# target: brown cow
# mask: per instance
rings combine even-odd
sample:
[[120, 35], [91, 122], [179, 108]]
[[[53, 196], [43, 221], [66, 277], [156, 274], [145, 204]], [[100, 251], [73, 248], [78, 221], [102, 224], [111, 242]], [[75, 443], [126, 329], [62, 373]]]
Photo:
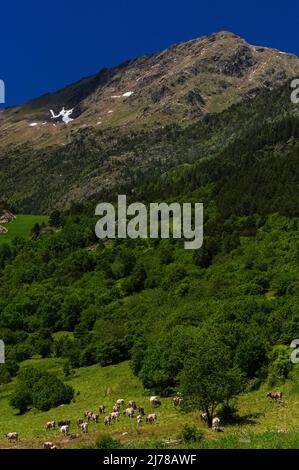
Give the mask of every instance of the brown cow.
[[130, 407], [126, 409], [124, 413], [125, 415], [126, 416], [130, 418], [132, 418], [134, 415], [134, 408], [132, 407]]
[[111, 418], [111, 420], [118, 421], [119, 417], [119, 411], [115, 412], [111, 412], [109, 415]]
[[161, 404], [161, 402], [157, 396], [151, 396], [150, 399], [150, 404], [155, 407], [158, 406], [162, 405]]
[[45, 442], [43, 445], [43, 449], [52, 449], [54, 447], [53, 443], [48, 441], [49, 442]]
[[47, 422], [45, 428], [47, 429], [45, 430], [51, 429], [55, 429], [56, 424], [55, 421], [50, 421], [52, 422]]
[[183, 398], [180, 396], [178, 395], [173, 398], [173, 402], [174, 406], [178, 406], [181, 405], [182, 401], [183, 403]]
[[19, 436], [18, 432], [10, 432], [6, 434], [7, 439], [10, 441], [17, 441], [19, 440]]
[[92, 413], [91, 420], [97, 423], [98, 423], [99, 416], [100, 415], [96, 413]]
[[88, 423], [86, 422], [84, 422], [80, 424], [80, 427], [83, 433], [88, 433]]
[[152, 424], [157, 420], [157, 416], [156, 413], [151, 413], [153, 414], [150, 414], [147, 416], [146, 421], [147, 423]]
[[270, 399], [281, 400], [282, 398], [282, 392], [280, 391], [274, 391], [267, 393], [267, 395], [265, 396], [272, 398]]
[[109, 415], [107, 416], [105, 416], [104, 420], [104, 424], [105, 426], [110, 425], [111, 421], [111, 416]]
[[135, 411], [137, 408], [135, 400], [130, 400], [128, 404], [129, 408], [133, 408]]

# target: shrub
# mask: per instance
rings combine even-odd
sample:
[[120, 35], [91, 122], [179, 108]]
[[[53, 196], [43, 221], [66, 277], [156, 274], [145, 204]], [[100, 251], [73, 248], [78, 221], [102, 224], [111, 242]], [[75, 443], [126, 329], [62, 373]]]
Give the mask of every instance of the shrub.
[[203, 433], [196, 426], [190, 425], [185, 425], [182, 429], [180, 434], [179, 435], [179, 439], [181, 439], [184, 443], [188, 443], [197, 442], [203, 439]]
[[119, 449], [123, 447], [120, 441], [117, 440], [113, 438], [109, 435], [107, 434], [103, 434], [105, 435], [102, 435], [97, 439], [95, 444], [95, 448], [100, 449]]
[[60, 379], [55, 376], [51, 374], [44, 374], [40, 379], [34, 386], [32, 392], [32, 403], [34, 407], [42, 411], [46, 411], [61, 404], [69, 404], [73, 398], [74, 392], [73, 388], [69, 385], [65, 385]]
[[69, 404], [74, 395], [74, 391], [72, 387], [63, 383], [59, 378], [54, 375], [36, 368], [26, 368], [21, 371], [19, 375], [16, 389], [10, 401], [11, 406], [18, 408], [21, 413], [25, 412], [29, 406], [33, 406], [38, 409], [44, 411], [48, 410], [53, 407], [57, 407], [61, 404]]

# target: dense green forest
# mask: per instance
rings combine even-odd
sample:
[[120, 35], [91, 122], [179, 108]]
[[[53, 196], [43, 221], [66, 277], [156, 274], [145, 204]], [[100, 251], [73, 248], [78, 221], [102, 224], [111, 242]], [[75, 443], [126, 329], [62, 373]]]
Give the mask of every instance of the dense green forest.
[[[129, 195], [134, 183], [134, 199], [146, 202], [157, 200], [204, 203], [204, 246], [197, 251], [184, 250], [182, 240], [128, 240], [100, 241], [95, 237], [94, 198], [87, 204], [75, 204], [68, 211], [51, 213], [49, 224], [34, 225], [30, 240], [15, 237], [11, 244], [0, 244], [0, 337], [5, 341], [7, 362], [0, 370], [0, 383], [8, 382], [17, 375], [20, 362], [35, 356], [64, 358], [66, 375], [73, 369], [95, 364], [106, 366], [129, 359], [132, 370], [146, 388], [162, 394], [180, 390], [185, 398], [184, 407], [212, 412], [222, 402], [229, 406], [230, 399], [242, 391], [256, 389], [264, 382], [272, 386], [284, 383], [291, 370], [289, 343], [299, 336], [298, 298], [299, 294], [299, 248], [298, 171], [299, 119], [297, 110], [288, 104], [286, 87], [233, 106], [222, 114], [209, 116], [185, 129], [172, 126], [148, 134], [140, 133], [129, 139], [119, 138], [128, 148], [136, 145], [136, 154], [162, 148], [174, 158], [148, 168], [141, 174], [139, 169], [127, 179], [121, 190]], [[41, 410], [51, 406], [52, 400], [22, 394], [32, 379], [29, 372], [27, 379], [21, 376], [11, 404], [23, 412], [36, 401]], [[54, 377], [39, 378], [42, 383], [53, 383]], [[61, 389], [68, 401], [73, 392]], [[104, 190], [98, 198], [108, 197]], [[112, 191], [109, 197], [112, 202], [115, 196]], [[65, 402], [61, 396], [55, 403]]]
[[[223, 392], [229, 398], [245, 388], [256, 388], [266, 379], [273, 385], [286, 379], [291, 368], [289, 342], [298, 336], [299, 320], [297, 308], [299, 279], [298, 274], [299, 250], [298, 219], [280, 215], [231, 217], [222, 222], [219, 234], [214, 223], [219, 215], [215, 207], [206, 210], [206, 234], [204, 248], [197, 251], [184, 250], [181, 241], [126, 240], [103, 243], [98, 243], [94, 235], [94, 219], [83, 215], [69, 215], [62, 218], [62, 228], [42, 229], [37, 238], [27, 241], [16, 238], [12, 244], [0, 246], [1, 274], [1, 304], [0, 335], [6, 343], [7, 364], [1, 368], [1, 382], [5, 383], [17, 373], [20, 362], [38, 354], [44, 357], [54, 356], [64, 358], [66, 370], [93, 364], [110, 365], [130, 358], [132, 369], [141, 379], [145, 387], [161, 392], [182, 387], [188, 388], [188, 361], [198, 355], [203, 346], [211, 353], [204, 363], [217, 367], [214, 371], [210, 368], [202, 374], [219, 376], [219, 369], [233, 389]], [[65, 332], [56, 337], [55, 332]]]
[[274, 90], [259, 90], [259, 94], [253, 99], [245, 99], [219, 114], [208, 114], [186, 128], [175, 125], [162, 126], [148, 130], [129, 130], [125, 128], [104, 130], [87, 127], [77, 131], [71, 142], [61, 146], [49, 146], [41, 151], [28, 145], [9, 148], [1, 156], [2, 170], [0, 174], [1, 198], [6, 198], [13, 211], [22, 214], [48, 214], [57, 208], [63, 211], [79, 204], [90, 205], [90, 215], [94, 212], [95, 205], [102, 200], [111, 201], [119, 194], [131, 195], [133, 201], [150, 201], [182, 197], [186, 198], [191, 191], [202, 191], [198, 194], [203, 198], [207, 189], [212, 191], [211, 196], [225, 216], [233, 214], [244, 215], [256, 212], [261, 214], [278, 212], [289, 215], [297, 214], [299, 205], [297, 188], [298, 174], [297, 162], [299, 127], [299, 107], [290, 102], [290, 87], [288, 82]]

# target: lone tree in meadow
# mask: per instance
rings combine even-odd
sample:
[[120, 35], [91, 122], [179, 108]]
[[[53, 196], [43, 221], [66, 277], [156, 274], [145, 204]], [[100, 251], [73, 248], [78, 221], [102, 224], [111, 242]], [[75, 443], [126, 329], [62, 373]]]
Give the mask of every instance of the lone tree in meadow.
[[184, 398], [184, 409], [196, 409], [207, 414], [207, 423], [210, 428], [218, 405], [222, 403], [228, 404], [229, 400], [242, 391], [243, 385], [243, 378], [240, 369], [233, 366], [232, 354], [230, 350], [226, 345], [222, 344], [219, 338], [209, 337], [202, 335], [190, 351], [186, 357], [183, 368], [180, 374], [180, 388]]

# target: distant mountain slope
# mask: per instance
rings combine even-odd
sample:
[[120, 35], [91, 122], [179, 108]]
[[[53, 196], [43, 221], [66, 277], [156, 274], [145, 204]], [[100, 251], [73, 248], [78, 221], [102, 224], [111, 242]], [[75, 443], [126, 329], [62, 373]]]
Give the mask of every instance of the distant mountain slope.
[[[71, 138], [70, 134], [85, 126], [105, 128], [118, 126], [135, 127], [153, 127], [161, 124], [177, 122], [187, 124], [208, 112], [218, 112], [246, 96], [254, 97], [264, 88], [272, 88], [289, 78], [299, 74], [299, 60], [295, 55], [283, 53], [275, 49], [253, 46], [234, 34], [227, 32], [221, 32], [172, 46], [164, 51], [132, 60], [112, 69], [104, 69], [94, 76], [85, 78], [55, 93], [50, 93], [23, 105], [4, 110], [0, 114], [1, 145], [30, 141], [35, 146], [42, 147], [56, 143], [66, 143]], [[53, 126], [50, 117], [50, 110], [59, 111], [63, 106], [74, 109], [73, 115], [75, 119], [67, 128], [63, 125]]]
[[[151, 187], [150, 193], [161, 196], [168, 187], [161, 176], [177, 169], [180, 174], [178, 178], [182, 182], [189, 165], [194, 175], [199, 174], [194, 165], [217, 158], [217, 165], [204, 163], [206, 179], [217, 183], [223, 159], [228, 163], [228, 169], [244, 152], [244, 144], [258, 142], [258, 149], [265, 147], [273, 138], [273, 131], [268, 125], [278, 125], [283, 118], [287, 122], [298, 116], [298, 107], [290, 102], [290, 80], [299, 74], [299, 58], [273, 49], [252, 46], [232, 33], [222, 32], [173, 46], [163, 52], [135, 59], [111, 70], [103, 70], [93, 77], [86, 78], [56, 93], [45, 95], [22, 106], [7, 109], [0, 113], [0, 183], [2, 195], [17, 210], [27, 213], [50, 212], [54, 207], [67, 208], [73, 203], [112, 197], [121, 191], [140, 193], [141, 187]], [[50, 108], [56, 115], [63, 108], [73, 108], [73, 121], [66, 125], [59, 119], [51, 119]], [[284, 145], [295, 131], [288, 123], [286, 134], [280, 133], [276, 144]], [[228, 162], [226, 152], [234, 151]], [[193, 175], [190, 180], [196, 185], [198, 180]], [[269, 160], [273, 150], [268, 148]], [[236, 182], [240, 182], [237, 169]], [[161, 184], [158, 193], [154, 188]], [[258, 138], [264, 134], [263, 142]]]

